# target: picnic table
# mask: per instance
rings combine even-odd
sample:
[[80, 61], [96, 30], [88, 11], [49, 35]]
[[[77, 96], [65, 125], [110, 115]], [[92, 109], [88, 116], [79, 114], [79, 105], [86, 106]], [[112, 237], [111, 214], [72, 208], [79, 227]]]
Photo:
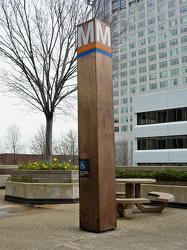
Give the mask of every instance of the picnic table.
[[[118, 193], [116, 200], [117, 209], [118, 213], [121, 217], [123, 217], [132, 213], [135, 205], [143, 212], [161, 212], [168, 204], [168, 202], [172, 201], [174, 198], [172, 194], [169, 194], [161, 192], [155, 192], [153, 191], [148, 193], [148, 195], [150, 199], [142, 197], [141, 192], [141, 184], [145, 184], [154, 183], [157, 181], [155, 179], [143, 178], [125, 178], [121, 179], [116, 179], [117, 184], [121, 183], [125, 185], [125, 193]], [[155, 207], [148, 207], [143, 204], [149, 204], [151, 199], [160, 202], [160, 205]]]

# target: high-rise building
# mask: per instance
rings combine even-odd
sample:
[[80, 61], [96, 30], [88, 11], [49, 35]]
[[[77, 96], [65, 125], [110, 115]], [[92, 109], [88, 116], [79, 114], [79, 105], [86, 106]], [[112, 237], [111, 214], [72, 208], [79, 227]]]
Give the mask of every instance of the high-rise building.
[[112, 34], [113, 40], [113, 85], [114, 109], [115, 142], [118, 146], [116, 149], [116, 156], [117, 164], [132, 164], [132, 147], [132, 102], [133, 96], [138, 95], [177, 89], [182, 88], [187, 88], [187, 0], [107, 0], [109, 1], [102, 0], [103, 4], [108, 1], [110, 13], [115, 16]]

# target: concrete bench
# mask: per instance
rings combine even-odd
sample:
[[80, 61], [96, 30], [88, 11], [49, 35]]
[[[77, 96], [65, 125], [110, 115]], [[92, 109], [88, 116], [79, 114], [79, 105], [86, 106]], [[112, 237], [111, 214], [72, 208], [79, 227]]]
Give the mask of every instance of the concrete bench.
[[159, 202], [159, 204], [158, 206], [150, 207], [144, 207], [143, 205], [139, 204], [137, 204], [137, 207], [143, 212], [162, 212], [164, 208], [168, 205], [168, 203], [174, 200], [174, 196], [171, 194], [162, 192], [152, 191], [148, 193], [149, 198], [152, 202], [153, 201]]
[[133, 209], [135, 203], [136, 205], [140, 203], [149, 203], [150, 201], [149, 199], [143, 198], [116, 198], [116, 208], [118, 213], [120, 217], [126, 217], [124, 216], [129, 215], [131, 214], [133, 210]]

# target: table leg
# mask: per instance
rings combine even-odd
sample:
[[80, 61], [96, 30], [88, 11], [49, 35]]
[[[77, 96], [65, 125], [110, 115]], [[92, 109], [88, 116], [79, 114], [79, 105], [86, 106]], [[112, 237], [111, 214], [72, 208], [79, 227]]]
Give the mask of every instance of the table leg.
[[141, 196], [141, 188], [139, 183], [136, 183], [135, 186], [135, 198], [140, 198]]
[[[125, 194], [126, 192], [126, 198], [133, 198], [134, 194], [134, 184], [132, 183], [126, 183]], [[130, 204], [124, 204], [125, 212], [124, 210], [125, 216], [132, 214], [134, 208], [134, 204], [132, 203], [128, 203]]]

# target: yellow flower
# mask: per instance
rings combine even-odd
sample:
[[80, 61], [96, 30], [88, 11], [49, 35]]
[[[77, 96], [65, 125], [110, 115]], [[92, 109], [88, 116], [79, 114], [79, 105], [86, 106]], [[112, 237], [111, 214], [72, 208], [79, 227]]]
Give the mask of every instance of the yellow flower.
[[54, 160], [55, 163], [57, 160], [57, 158], [52, 159]]

